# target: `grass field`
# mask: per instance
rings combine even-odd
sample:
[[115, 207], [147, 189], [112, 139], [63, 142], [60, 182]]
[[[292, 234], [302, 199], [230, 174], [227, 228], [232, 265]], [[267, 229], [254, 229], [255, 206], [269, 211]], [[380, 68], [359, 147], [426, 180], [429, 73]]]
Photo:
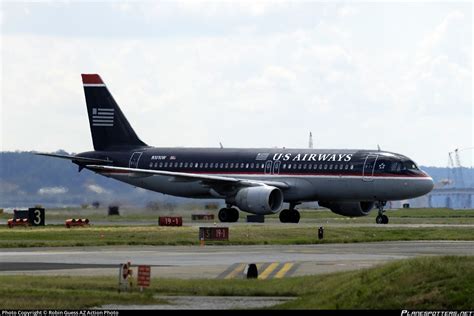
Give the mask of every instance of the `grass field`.
[[[191, 215], [195, 211], [154, 212], [141, 212], [137, 209], [125, 210], [121, 216], [107, 216], [105, 209], [82, 210], [69, 209], [47, 210], [46, 222], [56, 220], [57, 225], [48, 225], [44, 227], [18, 227], [10, 229], [5, 225], [0, 225], [0, 248], [25, 247], [33, 247], [131, 245], [198, 245], [198, 226], [168, 227], [157, 227], [157, 217], [164, 214], [183, 216], [184, 224], [191, 223]], [[372, 212], [368, 217], [352, 218], [344, 217], [333, 213], [328, 210], [301, 210], [301, 224], [280, 224], [277, 215], [267, 216], [265, 224], [242, 224], [230, 226], [230, 238], [228, 242], [206, 242], [210, 244], [231, 244], [235, 245], [252, 244], [296, 244], [361, 242], [407, 240], [474, 240], [473, 227], [405, 227], [386, 225], [349, 226], [340, 224], [374, 224], [376, 212]], [[474, 224], [474, 210], [426, 209], [402, 209], [388, 212], [391, 224]], [[68, 229], [59, 224], [66, 218], [85, 218], [90, 218], [92, 225], [88, 227], [74, 228]], [[317, 240], [317, 228], [322, 225], [325, 229], [324, 240]], [[219, 225], [212, 222], [202, 222], [202, 226]], [[4, 219], [12, 216], [8, 214], [1, 214]], [[94, 225], [95, 222], [101, 222], [106, 224]], [[135, 225], [127, 226], [132, 221]], [[241, 212], [241, 218], [246, 215]]]
[[[159, 216], [182, 216], [185, 224], [192, 222], [191, 215], [199, 213], [214, 214], [217, 221], [217, 210], [204, 211], [197, 209], [186, 209], [155, 211], [133, 208], [125, 208], [120, 210], [120, 216], [107, 216], [107, 210], [102, 208], [96, 209], [65, 208], [63, 209], [50, 209], [46, 210], [46, 223], [51, 220], [56, 221], [63, 221], [69, 218], [83, 218], [87, 217], [92, 222], [106, 222], [116, 223], [139, 222], [146, 224], [156, 224]], [[390, 217], [390, 224], [474, 224], [474, 210], [457, 210], [437, 208], [431, 209], [401, 209], [389, 210], [385, 213]], [[327, 223], [334, 224], [343, 223], [366, 224], [368, 223], [373, 224], [378, 211], [374, 210], [367, 216], [352, 218], [339, 215], [334, 213], [327, 209], [309, 210], [305, 209], [301, 209], [301, 223]], [[279, 222], [278, 214], [264, 217], [267, 222], [275, 223]], [[12, 217], [12, 214], [0, 214], [0, 219], [6, 220]], [[240, 212], [240, 221], [244, 223], [247, 213]]]
[[[250, 245], [275, 244], [300, 244], [365, 242], [407, 240], [474, 240], [473, 228], [469, 227], [438, 227], [408, 228], [390, 227], [382, 225], [370, 227], [326, 226], [323, 240], [317, 238], [317, 227], [290, 225], [237, 225], [229, 228], [229, 241], [207, 241], [206, 244]], [[30, 227], [19, 227], [10, 229], [4, 226], [0, 228], [0, 248], [25, 247], [95, 246], [120, 245], [199, 245], [199, 227], [195, 226], [175, 227], [144, 226], [101, 226], [79, 227], [68, 229], [62, 226]]]
[[299, 298], [275, 308], [284, 309], [414, 309], [447, 310], [473, 310], [474, 303], [474, 257], [427, 257], [398, 261], [370, 269], [324, 275], [265, 280], [197, 280], [153, 279], [150, 288], [141, 293], [134, 291], [130, 293], [117, 293], [117, 278], [109, 277], [65, 277], [19, 276], [0, 276], [0, 309], [74, 309], [89, 308], [106, 304], [159, 304], [165, 302], [156, 300], [155, 295], [254, 296], [293, 296]]

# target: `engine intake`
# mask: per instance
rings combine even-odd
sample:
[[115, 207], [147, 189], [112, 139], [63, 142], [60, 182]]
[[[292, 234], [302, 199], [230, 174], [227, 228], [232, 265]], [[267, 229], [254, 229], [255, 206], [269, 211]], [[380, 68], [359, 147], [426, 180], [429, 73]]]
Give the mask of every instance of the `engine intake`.
[[329, 208], [333, 212], [340, 215], [353, 217], [357, 217], [364, 216], [368, 215], [376, 203], [371, 201], [351, 202], [336, 202], [324, 201], [320, 201], [317, 203], [321, 206]]
[[237, 193], [235, 197], [235, 203], [241, 210], [249, 212], [249, 213], [265, 215], [279, 212], [283, 204], [283, 194], [280, 189], [270, 186], [254, 186], [256, 187], [251, 187], [240, 189]]

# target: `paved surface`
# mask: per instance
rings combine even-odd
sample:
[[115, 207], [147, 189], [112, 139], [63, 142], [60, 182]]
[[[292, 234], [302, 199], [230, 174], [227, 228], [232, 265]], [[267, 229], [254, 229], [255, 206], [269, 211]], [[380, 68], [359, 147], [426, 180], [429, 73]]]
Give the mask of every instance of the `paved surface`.
[[243, 278], [248, 263], [257, 263], [260, 278], [269, 278], [295, 276], [359, 269], [394, 260], [426, 255], [474, 255], [474, 241], [417, 241], [413, 242], [390, 242], [339, 244], [300, 245], [232, 246], [167, 246], [147, 247], [135, 246], [101, 247], [45, 248], [0, 249], [0, 274], [99, 275], [115, 275], [119, 272], [117, 268], [120, 263], [131, 261], [132, 265], [145, 264], [152, 266], [152, 276], [184, 278]]
[[213, 309], [251, 309], [268, 307], [283, 303], [296, 298], [288, 297], [258, 297], [224, 296], [155, 296], [166, 301], [170, 304], [156, 305], [116, 305], [112, 304], [102, 306], [98, 309], [116, 310], [125, 309], [161, 309], [166, 310], [177, 309], [193, 310], [206, 309], [206, 310]]

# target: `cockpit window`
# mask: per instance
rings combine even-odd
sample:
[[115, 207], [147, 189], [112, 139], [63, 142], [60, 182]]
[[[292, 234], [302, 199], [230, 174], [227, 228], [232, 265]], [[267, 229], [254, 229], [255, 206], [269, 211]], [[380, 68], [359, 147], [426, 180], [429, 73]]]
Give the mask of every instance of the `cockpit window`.
[[401, 163], [397, 162], [392, 162], [391, 166], [390, 167], [390, 171], [395, 172], [400, 172], [401, 170]]
[[416, 164], [412, 161], [404, 161], [403, 163], [404, 169], [413, 170], [418, 170], [418, 168]]
[[418, 166], [414, 162], [409, 160], [404, 160], [406, 161], [402, 161], [392, 162], [390, 166], [390, 171], [395, 173], [408, 170], [419, 170]]

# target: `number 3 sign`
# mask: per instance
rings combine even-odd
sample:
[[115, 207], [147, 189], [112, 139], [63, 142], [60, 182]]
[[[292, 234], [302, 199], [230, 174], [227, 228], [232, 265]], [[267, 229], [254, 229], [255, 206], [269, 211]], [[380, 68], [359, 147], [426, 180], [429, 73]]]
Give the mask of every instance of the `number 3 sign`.
[[29, 208], [28, 211], [28, 219], [29, 223], [33, 226], [44, 226], [45, 224], [45, 209], [43, 208]]

